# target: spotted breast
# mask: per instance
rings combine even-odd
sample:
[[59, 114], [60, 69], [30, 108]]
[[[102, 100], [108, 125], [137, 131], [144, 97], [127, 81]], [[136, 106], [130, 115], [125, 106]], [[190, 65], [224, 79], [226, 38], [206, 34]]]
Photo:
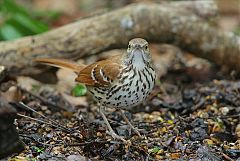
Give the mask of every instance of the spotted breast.
[[[130, 42], [126, 55], [122, 57], [113, 58], [112, 61], [117, 61], [115, 68], [117, 74], [115, 74], [115, 78], [111, 79], [106, 73], [106, 70], [111, 63], [110, 61], [106, 64], [97, 64], [92, 68], [91, 73], [91, 79], [97, 83], [101, 82], [106, 85], [90, 87], [89, 86], [89, 90], [92, 94], [97, 102], [106, 107], [114, 107], [118, 108], [127, 109], [137, 105], [140, 103], [149, 95], [153, 88], [155, 83], [155, 77], [156, 77], [152, 62], [147, 45], [147, 43], [135, 41]], [[112, 68], [108, 70], [115, 70]]]

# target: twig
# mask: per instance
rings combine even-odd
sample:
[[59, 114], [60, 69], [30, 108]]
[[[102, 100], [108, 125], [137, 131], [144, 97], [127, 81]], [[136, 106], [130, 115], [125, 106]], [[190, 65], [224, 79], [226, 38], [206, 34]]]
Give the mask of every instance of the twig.
[[55, 121], [49, 118], [48, 118], [42, 114], [33, 109], [22, 102], [19, 102], [19, 105], [30, 110], [35, 113], [46, 119], [51, 122], [64, 129], [67, 131], [71, 132], [74, 130], [69, 129]]
[[103, 144], [110, 143], [110, 141], [93, 141], [89, 142], [77, 143], [68, 144], [68, 146], [83, 146], [95, 143], [99, 143]]
[[222, 119], [233, 118], [240, 117], [240, 114], [238, 114], [234, 115], [221, 116], [217, 115], [219, 116], [210, 116], [207, 118], [213, 119], [218, 118]]
[[[24, 108], [26, 108], [35, 113], [43, 117], [44, 118], [48, 119], [47, 117], [33, 109], [27, 105], [25, 104], [24, 104], [21, 100], [18, 104]], [[52, 121], [53, 120], [51, 120], [51, 121]], [[50, 120], [50, 119], [49, 119], [49, 120]]]
[[31, 120], [37, 121], [38, 122], [47, 124], [52, 126], [57, 127], [56, 125], [46, 122], [45, 121], [34, 118], [33, 118], [29, 116], [23, 115], [19, 113], [17, 113], [18, 116], [30, 119]]
[[234, 161], [234, 160], [224, 153], [222, 151], [221, 155], [222, 154], [224, 158], [228, 161]]
[[64, 127], [58, 126], [60, 125], [55, 125], [53, 124], [39, 119], [33, 118], [29, 116], [23, 115], [19, 113], [17, 113], [18, 116], [30, 119], [31, 120], [32, 120], [42, 123], [52, 126], [56, 128], [60, 128], [68, 132], [70, 132], [72, 131]]
[[54, 103], [49, 101], [45, 98], [33, 93], [33, 92], [27, 90], [19, 86], [17, 86], [17, 88], [26, 93], [27, 93], [36, 98], [42, 102], [48, 105], [50, 105], [58, 109], [61, 108], [59, 109], [63, 109]]
[[225, 118], [233, 118], [240, 117], [240, 114], [235, 114], [237, 115], [229, 115], [225, 116], [221, 116], [219, 117], [224, 119]]
[[23, 134], [19, 134], [19, 136], [23, 137], [28, 138], [36, 142], [45, 146], [52, 146], [50, 147], [55, 146], [59, 146], [64, 144], [52, 144], [44, 143], [35, 139], [32, 137], [28, 135]]

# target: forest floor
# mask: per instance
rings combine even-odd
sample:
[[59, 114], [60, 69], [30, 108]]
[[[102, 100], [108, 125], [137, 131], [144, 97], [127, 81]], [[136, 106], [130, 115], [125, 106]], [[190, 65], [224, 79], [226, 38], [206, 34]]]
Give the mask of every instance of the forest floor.
[[[44, 69], [36, 75], [28, 75], [8, 76], [0, 81], [0, 93], [17, 109], [18, 117], [14, 123], [20, 138], [25, 143], [25, 150], [19, 154], [15, 154], [6, 159], [17, 161], [23, 160], [96, 160], [193, 160], [219, 161], [223, 160], [232, 161], [240, 159], [240, 87], [239, 74], [226, 70], [222, 67], [201, 60], [194, 62], [192, 66], [177, 66], [171, 67], [164, 76], [157, 78], [156, 85], [150, 97], [141, 105], [125, 113], [134, 126], [138, 128], [142, 136], [141, 139], [134, 134], [114, 109], [106, 109], [106, 115], [115, 131], [132, 143], [127, 145], [120, 141], [114, 140], [107, 134], [105, 125], [92, 98], [87, 96], [73, 97], [71, 93], [73, 86], [74, 74], [63, 70], [58, 70], [51, 68]], [[59, 5], [51, 4], [55, 1], [41, 0], [36, 0], [34, 6], [40, 9], [50, 5], [48, 9], [52, 10], [51, 6], [58, 6], [66, 13], [50, 26], [57, 27], [69, 23], [102, 7], [104, 3], [93, 1], [86, 1], [85, 5], [86, 9], [79, 12], [79, 5], [74, 4], [75, 0], [65, 0]], [[231, 9], [223, 0], [220, 8], [222, 13], [229, 13], [224, 17], [220, 17], [218, 26], [226, 31], [232, 31], [236, 28], [238, 16], [232, 16]], [[112, 8], [117, 8], [126, 5], [128, 1], [123, 1], [119, 4], [114, 1]], [[87, 63], [96, 61], [100, 57], [96, 56], [86, 61]], [[154, 55], [158, 54], [158, 50], [153, 50]], [[110, 5], [104, 0], [105, 7]], [[187, 61], [197, 60], [191, 58]], [[22, 1], [23, 4], [29, 1]]]
[[[130, 111], [125, 112], [135, 127], [139, 128], [142, 135], [142, 139], [135, 135], [131, 131], [114, 109], [106, 109], [107, 116], [111, 124], [116, 132], [132, 143], [127, 146], [120, 141], [114, 140], [106, 133], [106, 128], [97, 108], [92, 101], [91, 97], [79, 97], [74, 108], [72, 104], [76, 99], [63, 96], [54, 90], [54, 85], [47, 87], [43, 84], [40, 86], [34, 85], [33, 80], [27, 77], [17, 78], [17, 82], [10, 79], [1, 84], [1, 91], [10, 96], [19, 99], [21, 103], [13, 103], [21, 117], [18, 118], [15, 123], [20, 137], [26, 145], [25, 150], [17, 156], [13, 156], [12, 159], [35, 160], [35, 159], [52, 160], [69, 160], [89, 158], [92, 160], [158, 160], [171, 159], [198, 160], [202, 159], [209, 160], [238, 160], [240, 156], [240, 82], [230, 78], [226, 81], [227, 76], [223, 74], [216, 68], [210, 80], [206, 74], [206, 79], [202, 80], [194, 80], [192, 75], [184, 71], [171, 71], [157, 82], [156, 87], [147, 101]], [[22, 82], [28, 86], [32, 86], [30, 91], [18, 86], [23, 86]], [[68, 100], [73, 100], [70, 104]]]

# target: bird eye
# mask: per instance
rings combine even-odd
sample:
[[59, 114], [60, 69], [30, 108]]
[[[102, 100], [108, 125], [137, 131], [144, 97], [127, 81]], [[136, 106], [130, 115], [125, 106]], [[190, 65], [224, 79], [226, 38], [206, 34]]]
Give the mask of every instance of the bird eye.
[[148, 48], [147, 44], [145, 47], [146, 51]]
[[132, 48], [131, 47], [130, 43], [128, 46], [128, 49]]

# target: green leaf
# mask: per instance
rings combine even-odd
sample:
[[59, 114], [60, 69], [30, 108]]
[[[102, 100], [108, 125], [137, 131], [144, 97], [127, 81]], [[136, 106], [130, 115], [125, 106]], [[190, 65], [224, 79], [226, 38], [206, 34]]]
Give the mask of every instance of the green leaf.
[[87, 90], [86, 86], [82, 84], [77, 84], [72, 90], [71, 92], [73, 96], [77, 97], [82, 96], [86, 94]]
[[40, 88], [40, 86], [38, 85], [32, 85], [32, 87], [31, 91], [34, 92], [38, 92]]
[[153, 154], [154, 154], [158, 153], [161, 149], [159, 147], [155, 147], [153, 148], [148, 150], [148, 153]]
[[12, 17], [5, 21], [5, 23], [13, 26], [24, 36], [32, 35], [36, 34], [24, 26], [14, 19], [14, 17]]
[[20, 24], [26, 28], [27, 28], [36, 34], [44, 32], [48, 30], [48, 26], [45, 24], [33, 19], [22, 14], [16, 14], [13, 18]]
[[234, 32], [236, 35], [240, 36], [240, 27], [239, 27], [235, 29]]
[[57, 11], [49, 11], [45, 12], [41, 11], [37, 11], [34, 13], [34, 17], [35, 17], [42, 20], [44, 22], [48, 22], [48, 23], [53, 21], [57, 19], [61, 16], [61, 12]]
[[48, 30], [49, 29], [47, 24], [40, 21], [40, 20], [35, 19], [33, 18], [37, 15], [35, 12], [31, 13], [24, 7], [15, 2], [15, 0], [0, 0], [0, 24], [3, 26], [0, 26], [0, 40], [10, 40], [25, 36], [37, 34], [42, 33]]
[[1, 10], [4, 12], [11, 13], [15, 13], [13, 14], [18, 13], [20, 13], [25, 15], [29, 15], [28, 14], [27, 10], [23, 7], [17, 4], [17, 2], [16, 4], [14, 0], [3, 0], [1, 4]]
[[3, 24], [5, 25], [1, 26], [0, 31], [1, 37], [5, 40], [10, 40], [22, 37], [23, 35], [13, 26], [9, 24]]
[[42, 153], [44, 150], [44, 148], [40, 148], [35, 146], [33, 146], [34, 150], [38, 153]]

